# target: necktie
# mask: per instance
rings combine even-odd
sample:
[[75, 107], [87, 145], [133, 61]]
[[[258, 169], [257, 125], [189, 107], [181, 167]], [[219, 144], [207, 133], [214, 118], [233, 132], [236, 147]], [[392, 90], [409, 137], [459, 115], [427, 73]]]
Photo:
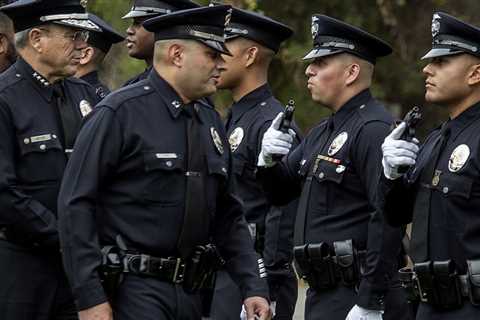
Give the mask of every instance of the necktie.
[[185, 105], [184, 110], [187, 119], [186, 123], [187, 129], [187, 164], [186, 179], [185, 206], [183, 226], [181, 232], [178, 242], [178, 250], [182, 258], [186, 258], [191, 255], [196, 246], [205, 244], [208, 239], [210, 224], [210, 214], [207, 209], [205, 183], [206, 174], [205, 165], [206, 167], [204, 149], [202, 138], [202, 125], [199, 120], [196, 110], [193, 104]]
[[425, 262], [428, 258], [429, 221], [432, 189], [438, 184], [438, 180], [441, 172], [435, 170], [440, 156], [450, 136], [450, 130], [445, 124], [434, 144], [434, 146], [431, 151], [429, 159], [422, 171], [419, 178], [420, 186], [414, 204], [412, 231], [410, 249], [414, 262]]
[[[304, 184], [300, 198], [298, 207], [297, 212], [297, 216], [295, 221], [295, 225], [294, 240], [295, 246], [299, 246], [305, 244], [306, 219], [309, 209], [308, 205], [311, 194], [311, 187], [314, 174], [315, 175], [317, 167], [317, 159], [313, 159], [310, 163], [309, 171]], [[320, 154], [324, 148], [330, 137], [333, 131], [333, 117], [330, 117], [327, 122], [327, 123], [323, 129], [323, 131], [319, 140], [319, 148], [316, 154]]]
[[69, 150], [73, 149], [74, 142], [78, 133], [81, 121], [78, 112], [75, 111], [72, 105], [69, 104], [64, 94], [64, 89], [61, 83], [57, 83], [52, 86], [57, 108], [61, 121], [61, 129], [63, 136], [63, 142], [65, 150]]

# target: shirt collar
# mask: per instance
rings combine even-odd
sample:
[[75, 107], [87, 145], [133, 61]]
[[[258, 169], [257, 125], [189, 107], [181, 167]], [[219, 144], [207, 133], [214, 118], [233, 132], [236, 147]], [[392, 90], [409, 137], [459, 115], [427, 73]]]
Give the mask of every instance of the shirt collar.
[[467, 109], [460, 114], [456, 118], [448, 120], [445, 125], [449, 127], [451, 131], [451, 136], [454, 137], [469, 123], [479, 118], [480, 114], [480, 102], [478, 102]]
[[33, 69], [26, 61], [21, 58], [18, 58], [15, 66], [18, 72], [16, 76], [22, 76], [26, 79], [31, 82], [40, 94], [49, 102], [52, 100], [53, 95], [53, 91], [52, 84], [45, 78], [40, 74]]
[[336, 129], [340, 127], [350, 115], [353, 110], [360, 107], [364, 107], [367, 102], [372, 98], [371, 93], [369, 89], [365, 89], [353, 97], [340, 108], [336, 113], [332, 114], [333, 122], [333, 128]]
[[[182, 112], [184, 105], [183, 101], [173, 87], [155, 71], [150, 72], [148, 76], [149, 81], [155, 88], [159, 92], [161, 97], [170, 113], [175, 120]], [[200, 114], [199, 116], [202, 102], [194, 101], [190, 103], [194, 105], [194, 109], [197, 114], [200, 121], [202, 121]], [[182, 114], [186, 114], [185, 112]]]
[[252, 91], [243, 97], [237, 102], [232, 105], [231, 110], [232, 117], [231, 119], [232, 123], [236, 123], [245, 113], [256, 106], [261, 102], [265, 101], [273, 95], [270, 88], [268, 84], [265, 84]]
[[80, 77], [80, 79], [90, 84], [95, 86], [95, 85], [99, 84], [100, 81], [99, 80], [98, 71], [93, 71], [89, 73], [84, 75], [85, 76]]

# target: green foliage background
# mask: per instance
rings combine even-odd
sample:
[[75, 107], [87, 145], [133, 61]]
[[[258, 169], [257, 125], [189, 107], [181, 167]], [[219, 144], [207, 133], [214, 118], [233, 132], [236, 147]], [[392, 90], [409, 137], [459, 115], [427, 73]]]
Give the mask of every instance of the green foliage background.
[[[372, 90], [376, 96], [387, 104], [396, 115], [401, 115], [414, 105], [424, 106], [423, 110], [425, 117], [421, 128], [423, 133], [435, 126], [447, 115], [438, 107], [425, 105], [423, 100], [424, 90], [424, 78], [421, 71], [425, 63], [419, 59], [428, 49], [431, 43], [430, 28], [432, 13], [439, 10], [447, 12], [476, 25], [480, 25], [480, 1], [476, 0], [338, 0], [332, 1], [316, 0], [227, 0], [222, 2], [264, 13], [289, 25], [295, 30], [295, 35], [283, 47], [271, 67], [270, 83], [277, 97], [284, 102], [293, 97], [297, 103], [296, 120], [305, 131], [330, 112], [326, 109], [312, 102], [306, 84], [304, 73], [306, 65], [301, 59], [312, 45], [310, 30], [312, 13], [326, 14], [364, 28], [388, 41], [394, 48], [395, 54], [379, 61]], [[100, 75], [114, 89], [130, 77], [142, 71], [145, 67], [143, 62], [128, 57], [124, 45], [120, 44], [111, 50]], [[120, 19], [131, 7], [130, 0], [89, 0], [88, 9], [100, 16], [120, 30], [125, 31], [131, 21]], [[231, 102], [230, 95], [220, 92], [215, 99], [221, 113]], [[209, 0], [197, 0], [201, 4], [208, 4]]]

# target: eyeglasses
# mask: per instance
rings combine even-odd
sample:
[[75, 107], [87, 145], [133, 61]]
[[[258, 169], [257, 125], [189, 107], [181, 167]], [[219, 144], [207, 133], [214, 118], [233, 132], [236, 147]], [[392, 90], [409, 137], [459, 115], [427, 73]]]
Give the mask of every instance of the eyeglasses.
[[69, 39], [73, 42], [87, 42], [89, 38], [90, 34], [89, 31], [84, 30], [80, 31], [77, 31], [70, 35], [69, 35], [54, 33], [51, 30], [42, 28], [41, 30], [45, 31], [54, 35], [56, 35], [64, 38]]

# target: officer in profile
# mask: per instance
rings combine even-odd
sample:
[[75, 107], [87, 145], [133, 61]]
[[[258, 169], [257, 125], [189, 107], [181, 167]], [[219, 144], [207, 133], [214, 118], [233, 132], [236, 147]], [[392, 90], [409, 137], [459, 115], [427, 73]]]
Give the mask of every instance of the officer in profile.
[[[408, 142], [401, 137], [406, 127], [404, 123], [398, 126], [385, 140], [382, 146], [384, 174], [381, 180], [380, 188], [382, 196], [380, 201], [389, 222], [395, 226], [413, 222], [410, 249], [418, 285], [412, 288], [417, 298], [422, 298], [416, 319], [460, 319], [471, 320], [480, 318], [480, 245], [478, 210], [480, 206], [480, 161], [479, 157], [480, 137], [480, 29], [443, 12], [433, 14], [432, 27], [432, 49], [422, 58], [428, 62], [423, 71], [425, 77], [426, 101], [445, 108], [449, 114], [449, 119], [431, 133], [419, 149], [418, 141]], [[412, 166], [406, 174], [402, 173], [399, 167]]]
[[[17, 56], [14, 43], [14, 29], [13, 24], [11, 20], [6, 14], [0, 13], [0, 73], [4, 72], [9, 67], [15, 62]], [[6, 5], [12, 1], [0, 1], [0, 6]]]
[[283, 115], [279, 114], [264, 135], [258, 164], [261, 168], [257, 174], [260, 178], [273, 203], [280, 205], [300, 195], [298, 211], [295, 226], [295, 259], [302, 277], [309, 282], [305, 313], [306, 319], [350, 320], [373, 319], [408, 319], [407, 304], [399, 285], [397, 275], [397, 262], [402, 236], [401, 230], [390, 227], [384, 223], [383, 215], [376, 207], [376, 188], [381, 169], [381, 144], [388, 133], [393, 120], [382, 104], [373, 98], [369, 89], [371, 84], [376, 59], [391, 54], [392, 48], [382, 40], [358, 28], [324, 15], [314, 15], [312, 19], [312, 32], [314, 47], [303, 59], [310, 61], [305, 73], [308, 78], [308, 88], [314, 101], [328, 107], [334, 113], [313, 129], [301, 144], [279, 162], [271, 155], [286, 154], [291, 150], [293, 135], [278, 130]]
[[122, 19], [132, 19], [132, 23], [127, 30], [126, 46], [130, 57], [140, 60], [144, 60], [147, 66], [145, 71], [127, 81], [124, 86], [137, 82], [146, 78], [152, 69], [153, 61], [155, 39], [153, 33], [146, 30], [142, 24], [148, 19], [170, 13], [180, 10], [199, 7], [199, 5], [189, 0], [133, 0], [133, 5], [131, 9]]
[[[226, 129], [232, 154], [233, 166], [233, 177], [236, 183], [236, 192], [243, 202], [246, 219], [255, 242], [255, 249], [262, 258], [268, 275], [267, 279], [270, 287], [270, 300], [275, 306], [276, 314], [274, 319], [292, 319], [296, 304], [298, 283], [292, 268], [293, 229], [297, 202], [284, 207], [274, 207], [267, 200], [260, 184], [255, 177], [257, 157], [260, 152], [262, 136], [278, 113], [284, 110], [281, 103], [275, 98], [267, 82], [269, 67], [282, 42], [288, 39], [294, 33], [289, 27], [272, 19], [249, 11], [233, 8], [231, 23], [226, 32], [226, 45], [233, 56], [224, 55], [218, 87], [232, 92], [234, 103], [230, 108]], [[212, 306], [212, 319], [238, 319], [242, 303], [240, 291], [224, 270], [217, 274], [216, 288]]]
[[[59, 202], [59, 222], [64, 262], [80, 312], [80, 320], [112, 319], [112, 308], [115, 320], [201, 319], [201, 291], [206, 280], [225, 260], [230, 274], [240, 287], [249, 319], [257, 315], [261, 319], [270, 319], [267, 283], [261, 278], [256, 256], [240, 203], [232, 192], [230, 154], [221, 119], [212, 106], [206, 105], [202, 98], [215, 92], [220, 73], [221, 54], [229, 54], [223, 41], [229, 5], [185, 10], [147, 20], [143, 26], [156, 36], [154, 68], [146, 79], [110, 94], [95, 109], [81, 130], [61, 188]], [[107, 298], [106, 286], [114, 272], [104, 272], [106, 267], [122, 274], [116, 286], [111, 287]]]
[[75, 77], [82, 79], [94, 87], [99, 98], [103, 99], [106, 95], [110, 93], [110, 89], [99, 80], [98, 71], [100, 69], [105, 58], [112, 46], [114, 44], [122, 42], [125, 38], [112, 27], [96, 15], [89, 13], [89, 18], [102, 29], [100, 32], [91, 32], [86, 45], [82, 50], [82, 58], [79, 63]]
[[97, 26], [90, 21], [79, 1], [71, 0], [53, 1], [25, 0], [1, 7], [0, 11], [12, 19], [16, 34], [16, 45], [19, 56], [17, 61], [0, 76], [0, 284], [0, 320], [12, 320], [77, 319], [76, 307], [62, 266], [57, 225], [57, 196], [64, 170], [82, 119], [98, 100], [93, 89], [82, 81], [69, 77], [74, 75], [81, 53], [80, 48], [88, 38], [88, 30], [98, 30]]

